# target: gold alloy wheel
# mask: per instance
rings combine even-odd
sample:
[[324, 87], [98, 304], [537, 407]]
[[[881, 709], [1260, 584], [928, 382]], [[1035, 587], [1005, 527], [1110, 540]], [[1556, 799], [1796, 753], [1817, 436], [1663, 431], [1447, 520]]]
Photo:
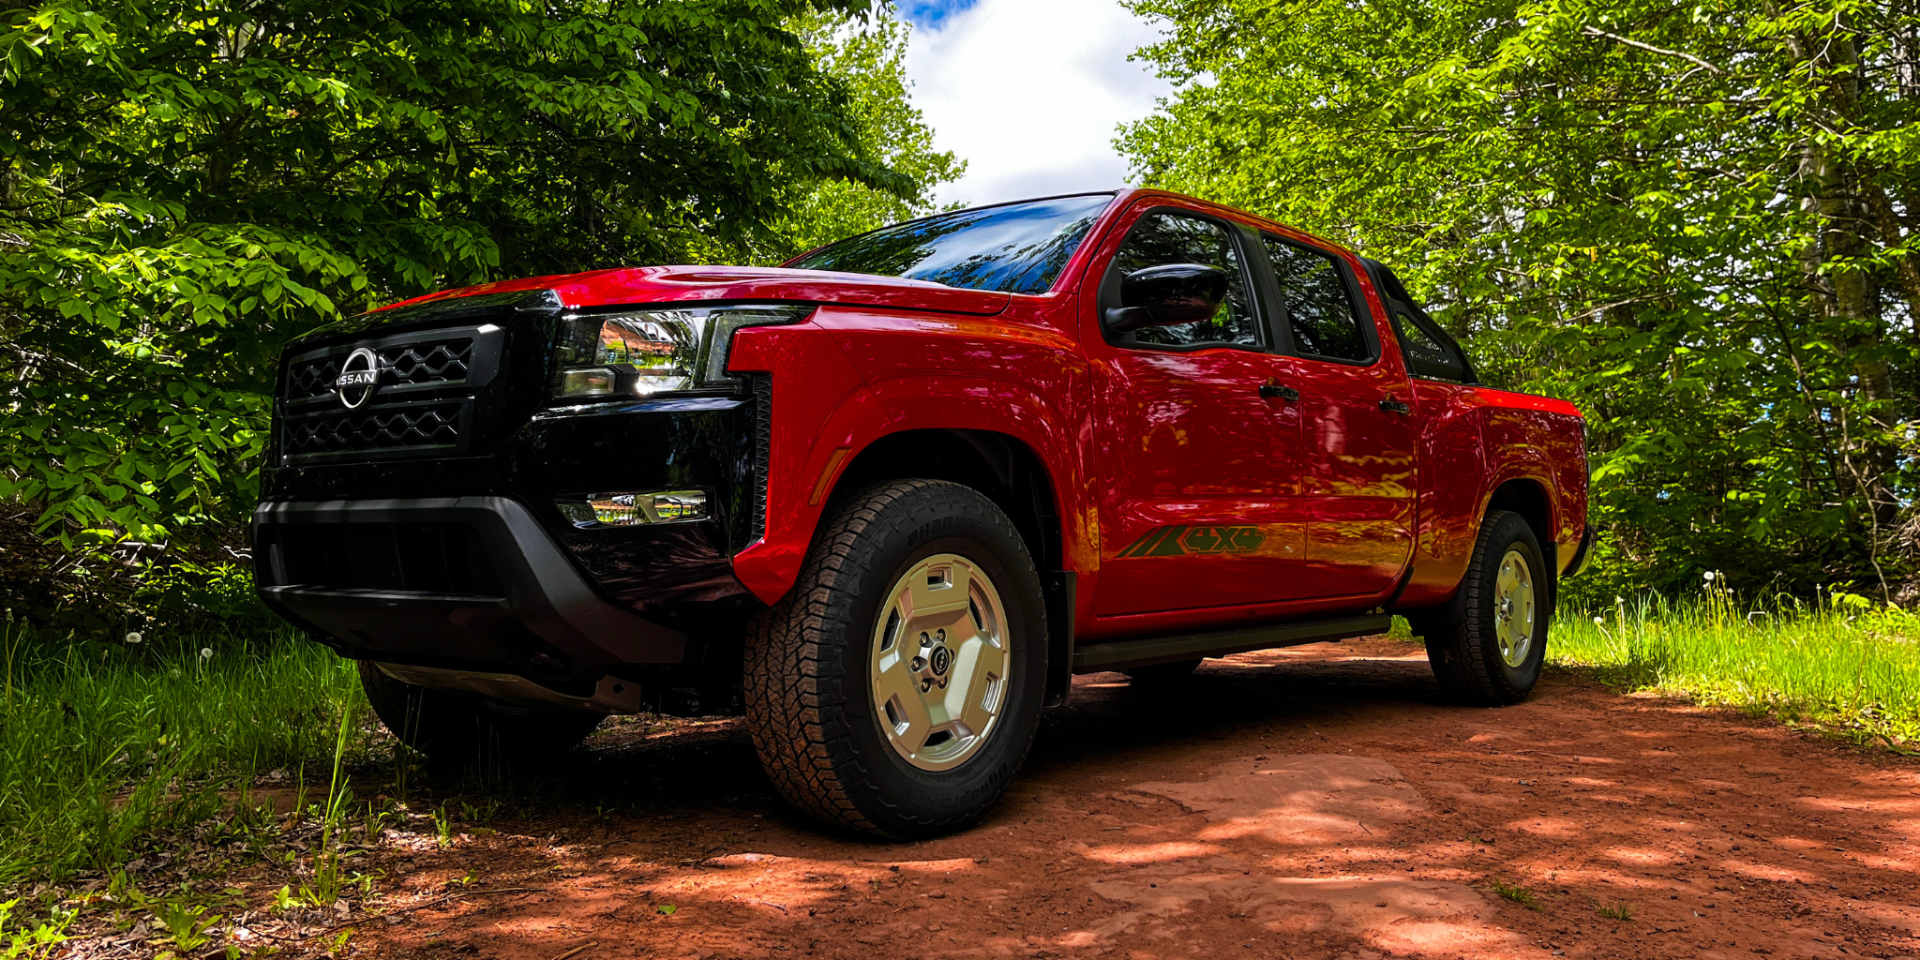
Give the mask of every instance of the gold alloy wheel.
[[869, 671], [876, 723], [898, 754], [916, 768], [941, 772], [957, 767], [975, 755], [993, 731], [1006, 701], [1010, 667], [1005, 609], [994, 583], [970, 560], [954, 554], [939, 554], [918, 562], [888, 589], [888, 600], [879, 613], [871, 645]]
[[1516, 548], [1507, 551], [1498, 569], [1495, 594], [1495, 634], [1501, 657], [1509, 667], [1520, 668], [1526, 661], [1533, 645], [1535, 617], [1535, 591], [1530, 565], [1524, 553]]

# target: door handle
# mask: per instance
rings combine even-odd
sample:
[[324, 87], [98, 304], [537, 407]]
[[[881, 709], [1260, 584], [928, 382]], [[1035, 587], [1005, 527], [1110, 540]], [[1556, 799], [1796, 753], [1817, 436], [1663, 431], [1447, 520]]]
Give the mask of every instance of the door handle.
[[1390, 398], [1379, 401], [1379, 407], [1382, 411], [1398, 413], [1405, 415], [1410, 413], [1410, 406], [1403, 402]]
[[1269, 382], [1261, 385], [1258, 390], [1261, 397], [1270, 399], [1279, 398], [1289, 401], [1296, 401], [1300, 400], [1300, 392], [1296, 389], [1276, 383]]

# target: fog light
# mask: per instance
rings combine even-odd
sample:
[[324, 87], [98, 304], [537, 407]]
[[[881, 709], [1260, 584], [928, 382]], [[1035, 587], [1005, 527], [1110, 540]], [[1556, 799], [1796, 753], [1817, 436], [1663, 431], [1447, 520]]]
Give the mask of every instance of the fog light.
[[616, 379], [614, 371], [607, 368], [578, 368], [564, 371], [560, 377], [559, 391], [562, 396], [573, 397], [606, 396], [613, 392]]
[[707, 494], [699, 489], [643, 492], [591, 494], [582, 497], [556, 500], [556, 505], [565, 517], [577, 527], [633, 526], [649, 524], [703, 520], [709, 517]]

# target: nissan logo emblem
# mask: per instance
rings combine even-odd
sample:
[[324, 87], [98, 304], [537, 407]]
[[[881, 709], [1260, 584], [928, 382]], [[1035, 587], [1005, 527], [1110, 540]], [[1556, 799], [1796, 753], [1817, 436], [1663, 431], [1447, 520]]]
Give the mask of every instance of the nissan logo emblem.
[[374, 394], [379, 376], [379, 358], [373, 350], [363, 347], [352, 352], [342, 364], [341, 372], [334, 382], [338, 396], [343, 405], [349, 409], [356, 409], [364, 405]]

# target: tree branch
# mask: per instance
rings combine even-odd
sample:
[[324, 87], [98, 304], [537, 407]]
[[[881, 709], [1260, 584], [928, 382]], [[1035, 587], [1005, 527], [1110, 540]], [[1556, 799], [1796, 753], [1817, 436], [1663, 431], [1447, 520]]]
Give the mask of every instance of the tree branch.
[[1717, 75], [1725, 75], [1724, 71], [1693, 55], [1678, 51], [1662, 48], [1604, 31], [1592, 26], [1585, 26], [1582, 32], [1587, 36], [1610, 39], [1633, 47], [1661, 55], [1682, 58]]

